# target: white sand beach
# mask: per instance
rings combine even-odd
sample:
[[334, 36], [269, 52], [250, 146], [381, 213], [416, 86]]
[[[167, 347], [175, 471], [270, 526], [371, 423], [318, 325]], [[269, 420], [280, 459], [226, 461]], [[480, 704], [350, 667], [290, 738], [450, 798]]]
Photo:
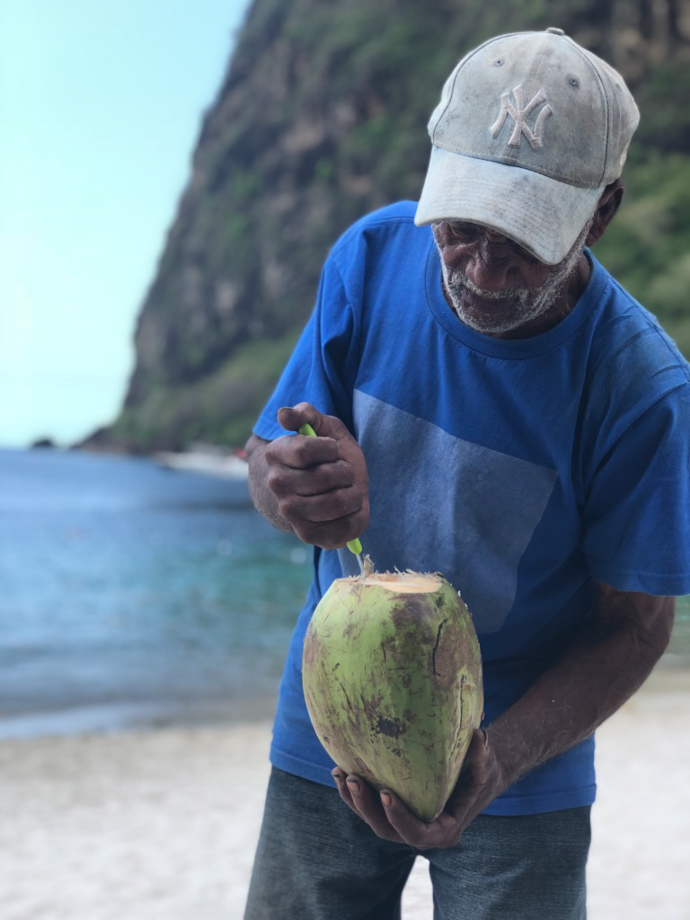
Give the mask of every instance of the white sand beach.
[[[261, 816], [268, 766], [269, 724], [263, 723], [211, 728], [165, 730], [0, 742], [0, 918], [9, 920], [240, 920]], [[589, 920], [689, 920], [690, 911], [690, 672], [665, 663], [659, 666], [642, 690], [599, 731], [597, 756], [600, 792], [594, 815], [594, 836], [589, 875]], [[430, 889], [424, 861], [419, 859], [405, 892], [404, 920], [432, 920]]]

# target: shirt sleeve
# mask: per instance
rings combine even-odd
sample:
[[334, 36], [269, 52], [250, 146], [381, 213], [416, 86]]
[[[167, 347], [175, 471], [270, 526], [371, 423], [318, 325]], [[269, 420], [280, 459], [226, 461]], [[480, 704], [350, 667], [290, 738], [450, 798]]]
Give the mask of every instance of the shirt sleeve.
[[274, 391], [254, 427], [254, 435], [270, 441], [287, 433], [277, 422], [276, 413], [279, 408], [307, 401], [323, 413], [336, 416], [352, 431], [352, 393], [359, 359], [358, 336], [358, 323], [348, 297], [341, 273], [331, 256], [324, 267], [314, 310], [290, 358]]
[[657, 595], [681, 595], [690, 593], [690, 386], [684, 385], [667, 394], [643, 413], [619, 438], [600, 463], [591, 483], [585, 509], [584, 549], [593, 577], [621, 590], [637, 591]]

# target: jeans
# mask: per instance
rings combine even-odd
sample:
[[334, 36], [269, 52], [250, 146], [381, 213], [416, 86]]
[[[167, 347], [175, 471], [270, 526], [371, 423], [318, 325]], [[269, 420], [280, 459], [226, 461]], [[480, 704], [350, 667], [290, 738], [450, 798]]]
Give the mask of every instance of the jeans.
[[274, 769], [270, 779], [263, 822], [244, 920], [401, 920], [401, 894], [416, 857], [427, 858], [433, 888], [434, 920], [583, 920], [585, 916], [585, 870], [590, 841], [590, 807], [517, 817], [478, 816], [465, 831], [461, 843], [454, 848], [418, 851], [408, 846], [382, 840], [341, 801], [336, 790]]

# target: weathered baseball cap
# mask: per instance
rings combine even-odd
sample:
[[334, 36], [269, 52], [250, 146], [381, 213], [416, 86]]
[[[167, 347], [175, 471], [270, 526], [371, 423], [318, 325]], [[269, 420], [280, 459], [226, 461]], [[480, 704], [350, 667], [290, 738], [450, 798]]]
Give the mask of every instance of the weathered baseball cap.
[[417, 226], [441, 220], [466, 221], [488, 226], [511, 238], [543, 262], [554, 265], [564, 259], [595, 210], [603, 188], [620, 176], [632, 136], [639, 122], [638, 107], [620, 75], [603, 60], [578, 45], [560, 29], [550, 28], [543, 32], [518, 32], [489, 40], [463, 58], [446, 81], [440, 103], [433, 112], [428, 127], [433, 146], [429, 166], [415, 218]]

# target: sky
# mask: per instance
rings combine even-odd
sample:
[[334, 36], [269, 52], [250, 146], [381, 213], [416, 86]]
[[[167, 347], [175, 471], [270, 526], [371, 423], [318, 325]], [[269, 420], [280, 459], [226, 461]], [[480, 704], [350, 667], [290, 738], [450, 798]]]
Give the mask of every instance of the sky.
[[114, 419], [122, 403], [134, 361], [133, 340], [136, 318], [150, 283], [187, 179], [203, 115], [215, 99], [250, 0], [0, 0], [0, 447], [23, 447], [44, 436], [65, 447]]

